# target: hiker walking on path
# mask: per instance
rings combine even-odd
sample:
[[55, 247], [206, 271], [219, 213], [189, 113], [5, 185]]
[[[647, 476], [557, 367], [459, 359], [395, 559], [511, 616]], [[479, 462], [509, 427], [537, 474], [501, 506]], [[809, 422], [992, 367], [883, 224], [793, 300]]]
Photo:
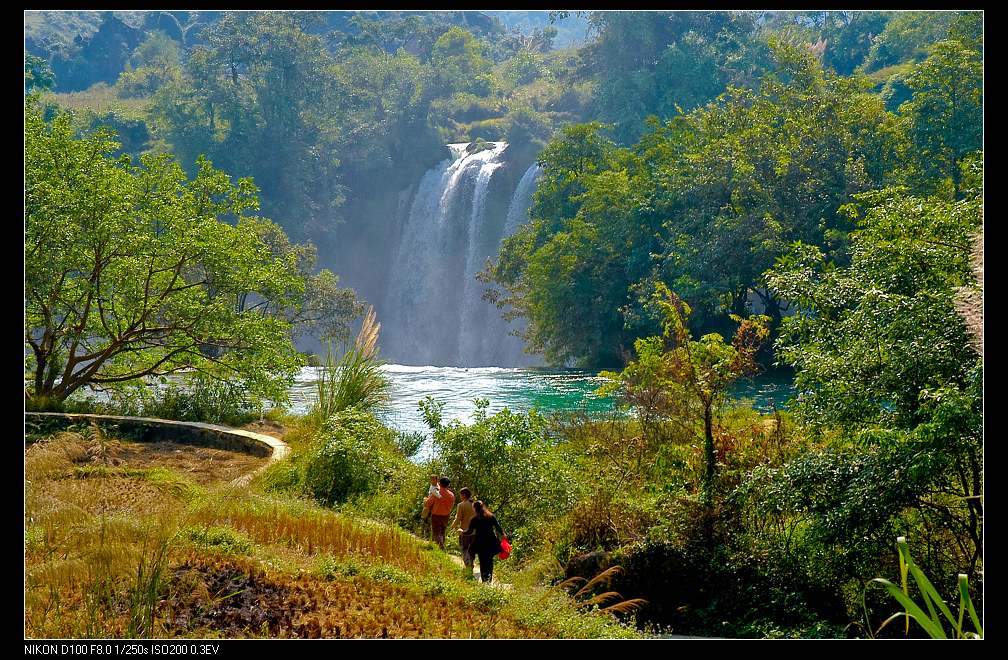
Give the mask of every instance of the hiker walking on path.
[[454, 522], [454, 527], [459, 530], [459, 542], [462, 553], [462, 557], [465, 567], [472, 570], [474, 562], [474, 557], [471, 546], [473, 541], [473, 536], [467, 536], [461, 531], [468, 529], [470, 523], [475, 514], [471, 491], [468, 487], [463, 487], [460, 491], [460, 501], [456, 510], [456, 516]]
[[488, 584], [492, 579], [494, 556], [502, 551], [501, 540], [505, 535], [499, 523], [491, 510], [481, 501], [476, 501], [473, 506], [475, 514], [467, 528], [458, 530], [461, 534], [474, 538], [470, 547], [479, 559], [481, 581]]
[[451, 484], [449, 479], [443, 477], [439, 480], [440, 488], [439, 496], [429, 495], [424, 504], [430, 507], [431, 515], [432, 540], [443, 549], [445, 548], [445, 536], [449, 518], [455, 502], [455, 494], [447, 487]]

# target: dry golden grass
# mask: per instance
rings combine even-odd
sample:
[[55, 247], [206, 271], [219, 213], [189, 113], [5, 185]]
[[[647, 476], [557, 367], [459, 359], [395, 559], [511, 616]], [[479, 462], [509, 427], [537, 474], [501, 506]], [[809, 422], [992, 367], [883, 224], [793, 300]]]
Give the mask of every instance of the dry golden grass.
[[223, 634], [229, 637], [330, 638], [419, 638], [538, 637], [542, 632], [519, 624], [509, 618], [467, 607], [460, 599], [441, 596], [419, 597], [407, 587], [368, 580], [360, 577], [326, 580], [310, 576], [296, 576], [263, 569], [255, 563], [232, 558], [211, 560], [193, 556], [176, 571], [174, 583], [180, 597], [172, 599], [164, 623], [172, 635], [187, 636]]
[[136, 119], [145, 119], [151, 103], [149, 99], [135, 98], [120, 98], [117, 93], [116, 88], [103, 83], [99, 83], [87, 89], [78, 92], [60, 93], [49, 93], [45, 95], [45, 100], [55, 103], [62, 107], [78, 113], [92, 113], [100, 115], [109, 112], [116, 112], [127, 118]]
[[138, 567], [150, 567], [157, 549], [168, 544], [178, 525], [173, 516], [151, 517], [145, 521], [119, 517], [97, 517], [81, 512], [75, 516], [70, 512], [61, 518], [70, 525], [65, 528], [54, 527], [55, 519], [43, 519], [35, 523], [33, 529], [43, 529], [44, 538], [34, 542], [25, 552], [25, 636], [50, 638], [109, 637], [130, 636], [131, 617], [136, 617], [138, 591], [142, 586], [137, 580]]
[[26, 449], [25, 584], [24, 634], [26, 638], [217, 637], [355, 637], [441, 638], [626, 636], [627, 632], [582, 614], [555, 589], [538, 594], [503, 593], [462, 579], [442, 553], [397, 528], [345, 516], [303, 501], [261, 496], [227, 484], [198, 487], [189, 478], [157, 465], [154, 453], [142, 469], [122, 461], [124, 443], [78, 434], [64, 434]]
[[354, 556], [370, 560], [377, 560], [406, 569], [415, 569], [429, 564], [417, 540], [400, 530], [375, 524], [371, 525], [307, 505], [296, 505], [265, 499], [253, 499], [237, 493], [232, 498], [218, 497], [213, 502], [195, 512], [195, 520], [201, 524], [231, 527], [244, 533], [258, 543], [266, 545], [279, 544], [293, 548], [308, 556], [326, 553], [339, 557]]
[[622, 595], [615, 591], [607, 591], [596, 595], [592, 593], [598, 588], [607, 588], [622, 571], [622, 567], [615, 565], [599, 573], [590, 580], [577, 576], [568, 579], [557, 585], [559, 589], [572, 593], [572, 597], [579, 602], [579, 606], [585, 608], [598, 607], [602, 613], [626, 615], [648, 604], [645, 599], [634, 599], [624, 600]]
[[199, 447], [169, 442], [156, 443], [128, 443], [121, 446], [115, 454], [125, 465], [132, 467], [162, 467], [172, 470], [189, 478], [197, 484], [206, 485], [217, 482], [229, 481], [243, 474], [253, 471], [266, 463], [267, 459], [237, 452], [207, 447]]

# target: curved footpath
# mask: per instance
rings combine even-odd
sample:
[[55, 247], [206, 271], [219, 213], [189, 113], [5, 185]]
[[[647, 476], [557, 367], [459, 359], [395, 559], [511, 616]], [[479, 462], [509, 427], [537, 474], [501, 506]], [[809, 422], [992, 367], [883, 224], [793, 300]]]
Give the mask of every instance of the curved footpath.
[[25, 412], [26, 427], [30, 418], [37, 418], [41, 423], [48, 419], [65, 419], [71, 421], [104, 421], [131, 428], [140, 433], [140, 440], [145, 442], [170, 441], [241, 452], [268, 458], [267, 462], [255, 470], [240, 476], [232, 481], [232, 485], [241, 486], [247, 485], [253, 477], [274, 462], [286, 457], [290, 452], [289, 446], [279, 439], [263, 434], [221, 425], [150, 418], [90, 414]]

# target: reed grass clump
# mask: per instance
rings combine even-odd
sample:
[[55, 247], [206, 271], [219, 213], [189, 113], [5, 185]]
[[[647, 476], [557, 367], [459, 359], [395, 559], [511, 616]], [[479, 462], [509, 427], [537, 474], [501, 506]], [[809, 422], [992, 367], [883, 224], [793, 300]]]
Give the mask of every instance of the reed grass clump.
[[370, 306], [355, 341], [338, 360], [333, 357], [331, 344], [328, 348], [325, 363], [317, 368], [317, 378], [316, 382], [318, 401], [312, 413], [319, 420], [325, 420], [339, 412], [352, 407], [365, 411], [373, 411], [385, 404], [389, 399], [391, 383], [382, 370], [383, 362], [378, 359], [378, 337], [381, 324], [377, 322], [374, 309]]

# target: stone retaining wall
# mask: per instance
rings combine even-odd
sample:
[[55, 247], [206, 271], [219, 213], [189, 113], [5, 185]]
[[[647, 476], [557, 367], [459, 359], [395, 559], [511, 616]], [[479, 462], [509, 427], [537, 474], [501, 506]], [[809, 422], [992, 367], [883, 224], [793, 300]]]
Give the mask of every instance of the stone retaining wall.
[[37, 428], [43, 431], [55, 430], [77, 423], [95, 421], [104, 427], [115, 427], [129, 434], [132, 439], [147, 442], [166, 441], [210, 447], [270, 458], [270, 463], [288, 455], [290, 449], [284, 442], [267, 435], [220, 425], [149, 418], [67, 413], [47, 413], [25, 412], [25, 428]]

